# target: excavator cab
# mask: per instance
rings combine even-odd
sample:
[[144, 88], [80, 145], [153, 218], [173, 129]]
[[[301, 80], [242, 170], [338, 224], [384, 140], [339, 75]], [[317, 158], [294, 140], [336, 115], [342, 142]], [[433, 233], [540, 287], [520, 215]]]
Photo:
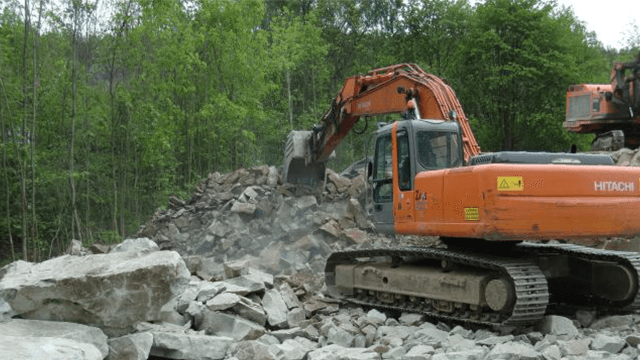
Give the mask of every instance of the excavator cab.
[[[437, 120], [406, 120], [382, 126], [376, 132], [375, 152], [369, 180], [372, 187], [372, 194], [373, 206], [369, 208], [370, 214], [377, 231], [390, 234], [394, 234], [394, 216], [393, 212], [394, 192], [402, 196], [412, 196], [415, 176], [419, 172], [458, 167], [463, 166], [463, 151], [460, 127], [457, 122]], [[398, 175], [394, 180], [394, 173]]]

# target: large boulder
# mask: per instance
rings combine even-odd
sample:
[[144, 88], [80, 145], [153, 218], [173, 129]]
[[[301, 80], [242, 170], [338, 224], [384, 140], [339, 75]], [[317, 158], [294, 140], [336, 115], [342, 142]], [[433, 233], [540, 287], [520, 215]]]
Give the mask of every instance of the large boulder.
[[234, 341], [234, 340], [228, 337], [211, 336], [203, 335], [182, 333], [157, 331], [153, 331], [153, 346], [151, 349], [151, 355], [164, 358], [182, 360], [214, 360], [223, 359], [226, 355], [227, 351]]
[[148, 359], [153, 342], [153, 334], [149, 332], [144, 332], [122, 336], [124, 337], [113, 338], [108, 340], [109, 350], [109, 355], [107, 360], [144, 360]]
[[161, 309], [171, 298], [182, 293], [188, 284], [190, 275], [183, 260], [177, 252], [169, 251], [156, 251], [145, 255], [138, 252], [120, 252], [80, 257], [66, 255], [37, 264], [20, 261], [8, 265], [0, 270], [0, 297], [9, 303], [14, 312], [26, 319], [65, 321], [98, 326], [111, 336], [119, 336], [129, 331], [136, 322], [159, 320]]
[[94, 345], [64, 338], [46, 337], [24, 337], [0, 335], [0, 359], [22, 360], [41, 359], [72, 360], [101, 360], [104, 358], [101, 352]]
[[[49, 321], [14, 319], [4, 322], [0, 322], [0, 337], [18, 337], [25, 340], [32, 339], [37, 342], [36, 338], [55, 338], [72, 340], [79, 343], [88, 344], [93, 345], [101, 354], [104, 358], [108, 355], [109, 351], [107, 343], [107, 336], [98, 328], [73, 323]], [[65, 346], [66, 342], [57, 342], [58, 345]], [[0, 357], [4, 359], [7, 357]]]

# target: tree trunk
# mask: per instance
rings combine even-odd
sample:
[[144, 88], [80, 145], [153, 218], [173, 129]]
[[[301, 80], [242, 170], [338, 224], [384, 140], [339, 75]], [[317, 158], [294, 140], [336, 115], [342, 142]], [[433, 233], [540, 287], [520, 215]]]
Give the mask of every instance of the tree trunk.
[[[31, 239], [34, 240], [37, 238], [37, 228], [36, 205], [35, 197], [36, 189], [35, 173], [36, 173], [34, 157], [36, 140], [36, 125], [37, 103], [38, 71], [39, 32], [41, 21], [43, 2], [44, 1], [40, 0], [39, 4], [38, 19], [34, 40], [33, 57], [33, 97], [32, 118], [30, 138], [30, 147], [31, 177], [31, 229]], [[36, 251], [36, 255], [35, 259], [39, 259], [39, 249], [37, 245], [34, 249]]]
[[[27, 82], [28, 78], [27, 63], [27, 42], [30, 31], [30, 24], [29, 1], [25, 0], [25, 16], [24, 35], [22, 61], [23, 79], [23, 112], [22, 116], [23, 120], [21, 132], [22, 137], [21, 138], [22, 147], [25, 147], [27, 139], [27, 121], [28, 103]], [[21, 199], [22, 231], [22, 243], [23, 259], [28, 261], [28, 245], [29, 241], [27, 237], [27, 205], [26, 182], [26, 160], [23, 160], [21, 154], [19, 158], [21, 177]]]
[[294, 130], [293, 119], [292, 99], [291, 92], [291, 81], [290, 70], [288, 69], [287, 68], [286, 73], [287, 88], [288, 100], [288, 104], [289, 114], [290, 126], [291, 130]]
[[76, 196], [74, 173], [74, 162], [75, 123], [77, 110], [77, 71], [78, 43], [77, 39], [78, 35], [78, 25], [79, 17], [77, 4], [74, 2], [74, 22], [72, 34], [73, 57], [72, 62], [72, 106], [70, 119], [71, 121], [71, 127], [69, 151], [69, 177], [71, 192], [72, 220], [72, 238], [76, 239], [74, 232], [77, 227], [78, 240], [82, 241], [81, 229], [77, 211]]
[[[6, 146], [2, 147], [3, 168], [6, 196], [6, 200], [5, 204], [6, 208], [6, 218], [9, 241], [11, 249], [11, 253], [12, 261], [15, 261], [15, 255], [12, 231], [12, 220], [10, 214], [10, 201], [11, 195], [9, 187], [9, 183], [6, 152]], [[2, 129], [2, 136], [3, 144], [7, 145], [7, 130], [5, 124], [4, 110], [4, 106], [0, 106], [0, 117]], [[0, 89], [3, 89], [2, 93], [5, 94], [3, 82], [0, 76]], [[5, 100], [6, 99], [0, 99], [0, 103]]]

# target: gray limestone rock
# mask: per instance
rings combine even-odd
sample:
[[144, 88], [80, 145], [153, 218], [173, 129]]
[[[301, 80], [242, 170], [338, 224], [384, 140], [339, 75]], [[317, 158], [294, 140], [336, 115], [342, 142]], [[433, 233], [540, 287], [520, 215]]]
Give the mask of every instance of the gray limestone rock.
[[276, 360], [280, 358], [270, 352], [270, 345], [267, 345], [259, 341], [242, 341], [235, 344], [232, 348], [230, 352], [232, 356], [239, 360]]
[[177, 311], [178, 298], [173, 298], [162, 307], [159, 316], [159, 321], [167, 322], [180, 325], [184, 325], [186, 321], [183, 315], [186, 310], [184, 307], [182, 313]]
[[402, 325], [415, 326], [416, 326], [424, 322], [424, 318], [425, 318], [423, 314], [407, 313], [402, 313], [402, 314], [399, 319], [399, 320]]
[[303, 307], [298, 298], [291, 287], [287, 282], [283, 282], [279, 287], [280, 293], [285, 303], [289, 309], [298, 308]]
[[[242, 288], [246, 288], [248, 291], [248, 293], [260, 292], [265, 290], [265, 284], [261, 276], [252, 274], [246, 274], [230, 279], [224, 280], [223, 282], [230, 285], [235, 286]], [[227, 287], [231, 289], [231, 286]]]
[[237, 341], [246, 340], [254, 340], [265, 334], [265, 330], [263, 326], [241, 317], [219, 312], [210, 311], [208, 309], [203, 312], [204, 318], [202, 323], [197, 326], [197, 330], [204, 330], [206, 334], [233, 338]]
[[249, 268], [249, 273], [250, 279], [251, 279], [255, 281], [259, 281], [263, 283], [266, 289], [270, 289], [274, 287], [274, 276], [270, 274], [260, 270], [253, 268]]
[[155, 242], [148, 238], [138, 238], [134, 239], [127, 239], [113, 248], [109, 253], [124, 252], [130, 252], [128, 251], [137, 252], [148, 253], [150, 252], [159, 251], [159, 247]]
[[337, 344], [344, 347], [352, 347], [355, 337], [353, 334], [341, 328], [336, 326], [332, 323], [329, 323], [326, 329], [326, 335], [327, 344]]
[[366, 317], [368, 321], [372, 324], [383, 324], [387, 318], [386, 315], [375, 309], [371, 309], [367, 314]]
[[109, 350], [109, 355], [106, 360], [144, 360], [148, 359], [153, 342], [153, 334], [149, 332], [145, 332], [141, 333], [137, 333], [123, 336], [122, 337], [114, 338], [108, 340]]
[[5, 301], [1, 296], [0, 298], [0, 320], [1, 322], [3, 318], [11, 318], [17, 315], [13, 310], [10, 305], [10, 304]]
[[231, 293], [223, 293], [217, 295], [211, 299], [206, 302], [206, 307], [213, 311], [225, 310], [233, 307], [239, 303], [241, 298], [239, 295]]
[[421, 340], [425, 345], [429, 345], [435, 347], [440, 347], [442, 342], [447, 339], [449, 335], [447, 331], [444, 331], [436, 328], [430, 327], [423, 327], [416, 331], [415, 336], [416, 338]]
[[312, 325], [309, 325], [303, 329], [304, 335], [305, 337], [314, 341], [317, 341], [320, 335], [320, 334], [317, 328]]
[[639, 344], [640, 346], [640, 333], [634, 333], [626, 336], [625, 340], [627, 343], [629, 345], [633, 347], [638, 347]]
[[5, 322], [0, 322], [0, 336], [10, 337], [31, 338], [59, 338], [71, 340], [80, 343], [90, 344], [100, 351], [103, 357], [106, 357], [109, 352], [107, 341], [107, 336], [99, 328], [78, 324], [66, 322], [31, 320], [11, 319]]
[[386, 351], [381, 354], [382, 359], [390, 359], [395, 360], [393, 359], [398, 359], [405, 355], [407, 352], [405, 348], [401, 346], [393, 348], [392, 348], [387, 351]]
[[597, 334], [593, 340], [590, 345], [591, 349], [598, 351], [605, 351], [611, 353], [619, 353], [626, 344], [625, 340], [620, 337], [616, 336], [610, 336], [602, 334]]
[[413, 335], [418, 328], [407, 326], [388, 326], [384, 325], [377, 328], [376, 333], [376, 338], [378, 339], [384, 337], [392, 336], [397, 337], [403, 339], [407, 339]]
[[377, 330], [375, 326], [374, 325], [368, 324], [368, 325], [362, 328], [361, 330], [364, 335], [365, 335], [366, 339], [366, 345], [371, 346], [374, 342], [376, 338]]
[[435, 351], [434, 347], [427, 345], [418, 345], [411, 348], [401, 359], [408, 360], [430, 360]]
[[280, 344], [271, 346], [270, 349], [272, 353], [277, 353], [282, 355], [278, 359], [289, 360], [302, 360], [307, 353], [312, 350], [312, 349], [307, 346], [307, 344], [302, 344], [297, 341], [293, 339], [289, 339]]
[[288, 312], [288, 308], [283, 299], [279, 291], [272, 289], [266, 292], [262, 300], [262, 304], [265, 311], [268, 317], [268, 323], [272, 326], [280, 328], [284, 328], [288, 326], [287, 319]]
[[246, 259], [240, 260], [230, 261], [223, 263], [225, 277], [228, 279], [231, 279], [239, 276], [249, 274], [249, 269], [248, 265], [249, 261]]
[[591, 340], [587, 338], [585, 339], [575, 339], [566, 341], [560, 340], [557, 342], [563, 356], [584, 356], [589, 349], [589, 345]]
[[297, 198], [294, 207], [301, 211], [304, 211], [308, 209], [313, 209], [317, 208], [318, 204], [315, 196], [311, 195], [306, 195], [308, 196], [304, 196]]
[[588, 328], [595, 330], [599, 330], [609, 328], [630, 328], [631, 325], [634, 324], [634, 319], [632, 315], [613, 315], [615, 316], [610, 316], [599, 319], [593, 322]]
[[537, 326], [538, 330], [545, 334], [560, 335], [566, 335], [569, 337], [575, 337], [579, 335], [579, 331], [570, 319], [560, 316], [553, 315], [549, 315], [540, 320]]
[[278, 182], [278, 172], [276, 167], [275, 166], [271, 166], [270, 165], [269, 170], [267, 177], [267, 184], [269, 187], [273, 187], [277, 186]]
[[485, 358], [486, 350], [482, 348], [475, 348], [475, 349], [460, 351], [455, 351], [443, 353], [437, 353], [432, 356], [430, 360], [481, 360]]
[[251, 203], [237, 201], [235, 202], [234, 202], [230, 210], [235, 213], [239, 213], [251, 215], [255, 215], [254, 214], [256, 210], [256, 205]]
[[305, 313], [304, 309], [298, 307], [290, 310], [287, 315], [287, 323], [289, 328], [297, 327], [301, 325], [306, 319]]
[[[231, 286], [221, 281], [215, 282], [201, 281], [198, 285], [196, 299], [197, 301], [205, 303], [219, 294], [228, 290]], [[232, 290], [227, 292], [233, 292]]]
[[0, 298], [4, 298], [21, 317], [30, 319], [66, 321], [87, 324], [95, 324], [114, 335], [121, 335], [139, 321], [153, 321], [159, 319], [161, 309], [169, 300], [183, 292], [189, 282], [189, 273], [183, 260], [177, 252], [169, 251], [157, 251], [146, 254], [135, 252], [119, 252], [79, 257], [63, 256], [36, 264], [18, 261], [4, 267], [5, 276], [0, 279]]
[[23, 337], [0, 335], [0, 359], [14, 360], [43, 360], [47, 359], [64, 360], [101, 360], [105, 357], [94, 345], [65, 338], [45, 337]]
[[270, 334], [275, 337], [281, 342], [283, 342], [286, 340], [290, 339], [294, 339], [298, 337], [303, 337], [307, 336], [307, 334], [304, 329], [302, 329], [298, 327], [295, 328], [278, 330], [274, 331], [273, 330]]
[[447, 340], [448, 344], [448, 348], [454, 351], [454, 352], [470, 350], [474, 349], [476, 345], [474, 341], [465, 338], [458, 334], [454, 334], [449, 336]]
[[485, 357], [486, 360], [509, 359], [532, 360], [539, 360], [542, 356], [532, 348], [530, 345], [526, 345], [522, 343], [512, 342], [508, 343], [499, 344], [492, 348], [490, 352]]
[[562, 354], [560, 349], [559, 346], [555, 345], [550, 345], [540, 352], [546, 360], [559, 360], [562, 358]]
[[244, 297], [240, 297], [239, 302], [233, 307], [233, 311], [244, 318], [254, 322], [263, 326], [265, 325], [267, 320], [267, 316], [261, 305], [249, 299]]
[[228, 226], [221, 221], [216, 219], [211, 224], [207, 229], [209, 233], [216, 236], [221, 238], [226, 236], [231, 230]]
[[202, 323], [204, 316], [204, 312], [207, 308], [205, 305], [197, 301], [192, 301], [189, 305], [185, 311], [185, 316], [192, 320], [192, 323], [196, 325]]
[[68, 246], [66, 252], [65, 250], [65, 254], [71, 255], [74, 256], [79, 256], [83, 255], [84, 251], [84, 248], [81, 241], [73, 239], [72, 239]]
[[474, 337], [474, 335], [473, 331], [463, 328], [463, 327], [458, 325], [448, 333], [451, 335], [459, 335], [466, 339], [470, 339]]
[[228, 337], [212, 336], [171, 332], [153, 331], [153, 345], [150, 353], [154, 356], [179, 360], [216, 360], [225, 358], [227, 351], [234, 341], [233, 339]]
[[380, 354], [365, 348], [346, 348], [336, 344], [332, 344], [312, 351], [307, 354], [307, 360], [377, 360], [381, 359]]
[[320, 227], [321, 230], [337, 239], [338, 238], [339, 238], [342, 233], [342, 232], [339, 225], [336, 221], [332, 219]]
[[196, 300], [199, 290], [200, 292], [199, 286], [202, 281], [191, 281], [184, 292], [176, 297], [176, 310], [182, 313], [188, 307], [189, 303]]
[[351, 228], [343, 230], [343, 234], [345, 238], [354, 244], [361, 244], [366, 242], [369, 238], [367, 233], [366, 232], [356, 228]]
[[479, 345], [493, 346], [495, 345], [513, 341], [514, 337], [513, 335], [506, 335], [504, 336], [491, 336], [480, 340], [476, 340], [476, 343]]
[[281, 344], [281, 342], [274, 336], [270, 334], [265, 334], [256, 340], [264, 344], [268, 345]]

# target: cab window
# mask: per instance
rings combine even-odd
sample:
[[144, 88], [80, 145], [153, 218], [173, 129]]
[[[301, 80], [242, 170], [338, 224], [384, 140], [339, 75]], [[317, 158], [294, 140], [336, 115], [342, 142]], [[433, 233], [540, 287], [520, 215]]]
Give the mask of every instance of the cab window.
[[416, 136], [416, 140], [418, 157], [418, 161], [423, 168], [432, 170], [456, 167], [462, 165], [462, 157], [459, 137], [457, 133], [425, 131], [419, 131]]
[[373, 174], [373, 189], [374, 202], [392, 202], [392, 175], [393, 170], [392, 159], [392, 150], [391, 135], [390, 134], [379, 137], [376, 143]]

